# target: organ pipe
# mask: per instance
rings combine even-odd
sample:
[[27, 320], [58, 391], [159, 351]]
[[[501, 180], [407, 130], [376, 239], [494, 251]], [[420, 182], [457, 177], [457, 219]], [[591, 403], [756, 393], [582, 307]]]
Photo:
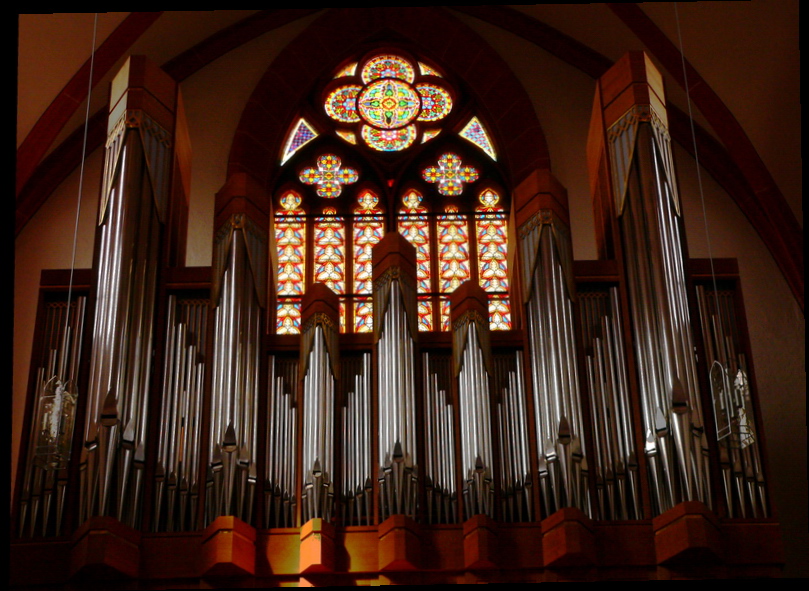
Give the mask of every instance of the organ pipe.
[[[717, 440], [719, 444], [719, 466], [722, 473], [723, 504], [728, 517], [768, 517], [769, 513], [761, 451], [756, 431], [756, 415], [752, 401], [747, 358], [740, 345], [738, 321], [732, 291], [708, 288], [702, 285], [697, 285], [697, 298], [707, 362], [711, 364], [709, 375]], [[707, 466], [707, 452], [705, 458]]]
[[428, 352], [423, 352], [422, 357], [424, 403], [425, 463], [425, 472], [426, 514], [428, 523], [454, 523], [458, 522], [457, 507], [457, 492], [455, 462], [455, 446], [456, 438], [453, 418], [455, 414], [457, 405], [453, 404], [451, 389], [451, 356]]
[[268, 416], [266, 426], [267, 433], [266, 478], [264, 491], [265, 499], [265, 527], [291, 527], [295, 525], [297, 502], [296, 498], [297, 434], [297, 386], [298, 362], [294, 359], [271, 356], [269, 361], [270, 367]]
[[[608, 158], [611, 197], [601, 210], [605, 220], [614, 219], [614, 239], [620, 246], [623, 273], [629, 300], [646, 458], [654, 513], [660, 513], [685, 500], [698, 500], [711, 505], [708, 468], [703, 459], [704, 424], [686, 289], [680, 204], [674, 171], [663, 89], [659, 73], [641, 52], [632, 52], [603, 77], [596, 97], [598, 120], [603, 122], [603, 131], [591, 130], [591, 139], [601, 133]], [[629, 87], [611, 85], [603, 81], [631, 71], [632, 83]]]
[[341, 477], [342, 523], [349, 525], [372, 524], [373, 489], [371, 477], [371, 431], [372, 357], [369, 352], [356, 356], [342, 356], [341, 383], [342, 400], [341, 427], [342, 458]]
[[625, 362], [617, 287], [610, 287], [604, 290], [579, 291], [578, 298], [589, 395], [594, 451], [591, 460], [596, 486], [596, 501], [595, 508], [600, 519], [641, 519], [637, 454]]
[[417, 330], [415, 264], [415, 249], [399, 233], [389, 233], [373, 249], [374, 279], [374, 336], [376, 340], [378, 408], [378, 469], [380, 518], [384, 520], [391, 515], [407, 515], [415, 519], [418, 501], [418, 475], [416, 393], [417, 384], [415, 371]]
[[300, 359], [299, 365], [302, 384], [302, 440], [300, 486], [301, 519], [304, 523], [314, 518], [319, 518], [329, 521], [333, 518], [334, 500], [335, 453], [334, 444], [336, 435], [335, 420], [336, 388], [340, 375], [338, 339], [339, 333], [339, 306], [337, 295], [324, 284], [317, 283], [308, 290], [303, 302]]
[[540, 494], [546, 515], [564, 507], [577, 507], [592, 516], [592, 506], [587, 502], [586, 460], [586, 440], [582, 415], [583, 411], [576, 363], [573, 312], [574, 288], [572, 270], [572, 250], [567, 222], [567, 200], [565, 190], [546, 172], [529, 179], [517, 190], [517, 200], [522, 204], [518, 231], [530, 359]]
[[[196, 529], [197, 504], [202, 483], [198, 481], [202, 427], [202, 409], [206, 354], [205, 350], [209, 304], [207, 299], [180, 298], [171, 294], [168, 299], [162, 404], [160, 411], [161, 428], [158, 443], [158, 472], [164, 474], [177, 485], [171, 492], [164, 486], [155, 487], [153, 530], [158, 531], [183, 531]], [[122, 506], [119, 519], [126, 520]]]
[[36, 414], [32, 423], [24, 467], [17, 536], [22, 537], [60, 535], [62, 530], [67, 488], [67, 479], [77, 399], [78, 370], [83, 337], [86, 296], [77, 296], [70, 301], [54, 301], [47, 303], [44, 322], [44, 343], [35, 382], [38, 395]]
[[[116, 79], [111, 104], [102, 191], [98, 218], [96, 304], [84, 433], [86, 456], [81, 520], [93, 515], [111, 515], [121, 517], [124, 506], [137, 513], [141, 499], [133, 484], [138, 480], [133, 472], [138, 448], [145, 445], [147, 431], [157, 281], [161, 260], [161, 238], [167, 219], [173, 152], [172, 131], [175, 121], [174, 116], [165, 105], [175, 105], [177, 86], [170, 80], [156, 91], [167, 101], [158, 107], [143, 98], [150, 90], [143, 80], [168, 77], [142, 58], [131, 57]], [[150, 105], [149, 113], [141, 105]]]
[[527, 417], [523, 379], [523, 356], [521, 350], [508, 354], [493, 355], [495, 397], [498, 402], [500, 447], [501, 487], [500, 491], [502, 520], [513, 522], [533, 521], [532, 492], [533, 481], [529, 461], [528, 435], [525, 418]]
[[453, 348], [453, 374], [458, 380], [458, 409], [460, 416], [461, 457], [458, 462], [463, 484], [463, 505], [465, 519], [481, 513], [494, 519], [494, 476], [495, 472], [490, 377], [492, 373], [492, 359], [489, 338], [489, 329], [486, 294], [480, 287], [470, 282], [464, 282], [451, 296]]
[[223, 224], [215, 238], [212, 299], [214, 306], [214, 333], [212, 357], [211, 410], [209, 437], [210, 458], [207, 465], [213, 484], [212, 494], [207, 497], [209, 520], [221, 515], [234, 515], [249, 522], [255, 488], [258, 428], [257, 416], [259, 393], [260, 343], [267, 260], [267, 234], [245, 214], [235, 213]]

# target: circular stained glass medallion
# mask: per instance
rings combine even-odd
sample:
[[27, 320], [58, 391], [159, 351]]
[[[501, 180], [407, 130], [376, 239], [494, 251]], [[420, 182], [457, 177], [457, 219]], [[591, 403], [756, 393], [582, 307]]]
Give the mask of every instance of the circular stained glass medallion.
[[361, 89], [361, 86], [351, 85], [339, 87], [330, 93], [326, 99], [324, 105], [327, 114], [334, 120], [345, 123], [355, 123], [361, 121], [356, 108], [357, 103], [356, 99]]
[[409, 125], [403, 128], [388, 130], [384, 130], [376, 129], [367, 125], [363, 125], [361, 132], [363, 140], [371, 147], [379, 151], [398, 151], [403, 150], [410, 146], [416, 138], [417, 133], [414, 125]]
[[368, 123], [376, 127], [384, 129], [396, 129], [407, 125], [417, 117], [420, 110], [420, 99], [416, 91], [407, 83], [393, 79], [383, 79], [371, 83], [361, 91], [357, 100], [357, 109], [361, 117]]
[[384, 78], [394, 78], [408, 82], [413, 82], [415, 78], [415, 71], [412, 65], [406, 60], [398, 56], [392, 55], [379, 55], [369, 60], [362, 69], [361, 76], [362, 81], [367, 84], [373, 80]]
[[421, 111], [418, 117], [419, 121], [431, 122], [440, 120], [448, 114], [452, 107], [452, 99], [448, 91], [434, 84], [424, 83], [416, 85], [416, 89], [421, 97]]

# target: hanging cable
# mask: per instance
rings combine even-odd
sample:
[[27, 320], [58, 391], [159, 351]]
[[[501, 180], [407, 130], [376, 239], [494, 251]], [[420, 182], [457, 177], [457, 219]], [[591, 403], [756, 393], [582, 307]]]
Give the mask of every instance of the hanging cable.
[[[710, 238], [700, 166], [699, 157], [695, 133], [695, 127], [691, 103], [686, 64], [684, 55], [679, 16], [678, 9], [678, 3], [674, 2], [675, 19], [677, 28], [678, 41], [681, 59], [687, 103], [688, 114], [691, 131], [693, 148], [696, 165], [697, 178], [698, 182], [708, 254], [714, 294], [715, 303], [717, 311], [719, 310], [718, 291]], [[720, 334], [723, 333], [721, 314], [718, 314]]]
[[75, 220], [69, 281], [68, 287], [67, 308], [65, 324], [65, 334], [67, 334], [69, 323], [71, 297], [72, 297], [73, 278], [75, 266], [76, 248], [81, 208], [81, 203], [83, 184], [84, 169], [86, 157], [86, 150], [89, 121], [90, 106], [93, 82], [94, 62], [97, 29], [98, 13], [95, 12], [90, 61], [90, 67], [88, 79], [88, 86], [81, 157], [76, 213]]

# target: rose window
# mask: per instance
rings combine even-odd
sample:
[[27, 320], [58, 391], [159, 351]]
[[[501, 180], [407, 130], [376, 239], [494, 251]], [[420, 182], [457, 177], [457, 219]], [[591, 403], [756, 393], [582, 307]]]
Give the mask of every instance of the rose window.
[[[324, 101], [325, 112], [336, 122], [358, 127], [359, 135], [368, 146], [379, 151], [398, 151], [406, 149], [421, 136], [422, 142], [435, 136], [438, 130], [428, 126], [444, 119], [452, 109], [452, 96], [436, 72], [419, 65], [418, 82], [416, 70], [408, 60], [396, 55], [378, 55], [368, 60], [359, 72], [359, 84], [344, 80], [357, 75], [344, 75], [339, 77]], [[355, 137], [349, 129], [338, 129], [338, 135], [344, 138]]]

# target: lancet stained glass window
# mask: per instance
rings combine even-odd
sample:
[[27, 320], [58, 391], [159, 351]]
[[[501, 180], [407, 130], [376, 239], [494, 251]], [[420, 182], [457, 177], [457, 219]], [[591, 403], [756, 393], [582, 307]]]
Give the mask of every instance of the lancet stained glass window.
[[372, 255], [373, 247], [382, 239], [384, 232], [384, 220], [382, 216], [382, 212], [378, 207], [379, 198], [372, 191], [366, 191], [359, 197], [359, 204], [355, 210], [355, 215], [353, 227], [354, 273], [353, 281], [354, 287], [354, 293], [358, 295], [354, 305], [354, 324], [355, 332], [370, 332], [372, 328], [372, 305], [371, 298], [373, 286], [372, 276], [373, 272]]
[[300, 208], [302, 196], [289, 190], [280, 200], [280, 209], [275, 220], [275, 234], [278, 258], [277, 269], [277, 312], [276, 333], [281, 334], [291, 334], [299, 332], [300, 328], [301, 298], [304, 292], [306, 233], [304, 211]]
[[[489, 295], [489, 309], [491, 330], [508, 330], [512, 329], [507, 262], [507, 212], [499, 205], [500, 197], [491, 187], [480, 191], [477, 207], [469, 214], [461, 212], [457, 205], [447, 204], [439, 215], [430, 214], [422, 204], [423, 197], [415, 190], [408, 191], [402, 198], [403, 204], [399, 211], [398, 231], [416, 247], [417, 264], [419, 329], [423, 331], [439, 330], [448, 331], [450, 315], [449, 295], [464, 281], [475, 279]], [[436, 284], [431, 279], [434, 272], [438, 272]], [[436, 236], [434, 246], [430, 240], [433, 232]]]

